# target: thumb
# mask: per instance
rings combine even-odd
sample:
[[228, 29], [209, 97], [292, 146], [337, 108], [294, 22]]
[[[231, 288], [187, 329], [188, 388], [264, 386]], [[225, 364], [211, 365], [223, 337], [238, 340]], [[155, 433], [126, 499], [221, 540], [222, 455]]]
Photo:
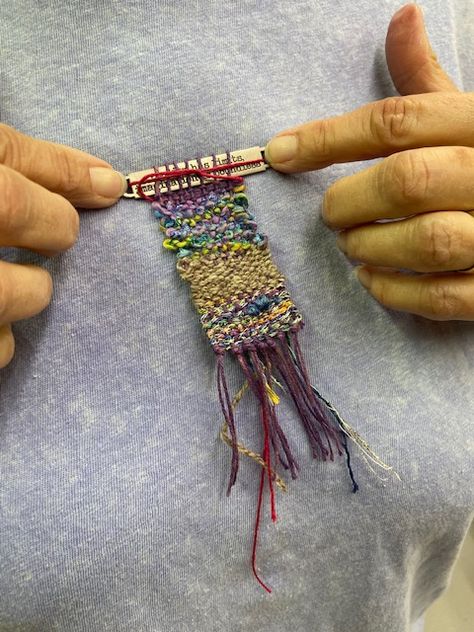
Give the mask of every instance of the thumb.
[[441, 67], [432, 49], [426, 32], [421, 8], [414, 4], [410, 4], [403, 7], [393, 16], [388, 29], [385, 46], [387, 65], [396, 88], [401, 95], [416, 94], [443, 91], [458, 91], [458, 89]]

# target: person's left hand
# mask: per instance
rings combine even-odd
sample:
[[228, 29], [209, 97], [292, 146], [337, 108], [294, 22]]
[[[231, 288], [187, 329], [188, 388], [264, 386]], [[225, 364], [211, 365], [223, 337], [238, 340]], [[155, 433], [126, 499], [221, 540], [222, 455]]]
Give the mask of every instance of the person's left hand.
[[[439, 320], [474, 320], [474, 213], [468, 212], [474, 209], [474, 93], [460, 93], [439, 65], [426, 37], [421, 10], [415, 5], [407, 5], [395, 14], [389, 26], [386, 42], [386, 59], [394, 84], [401, 95], [368, 104], [348, 114], [324, 120], [314, 121], [280, 133], [270, 141], [265, 150], [266, 158], [274, 169], [290, 173], [323, 168], [330, 164], [388, 156], [377, 164], [356, 174], [340, 179], [326, 191], [322, 215], [329, 226], [339, 231], [338, 245], [349, 258], [364, 263], [358, 270], [359, 280], [378, 301], [388, 307]], [[405, 274], [401, 270], [422, 274]]]

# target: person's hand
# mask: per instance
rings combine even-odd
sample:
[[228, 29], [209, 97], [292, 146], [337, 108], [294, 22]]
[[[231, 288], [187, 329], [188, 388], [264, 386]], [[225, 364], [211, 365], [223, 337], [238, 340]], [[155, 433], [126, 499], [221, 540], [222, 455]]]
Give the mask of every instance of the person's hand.
[[469, 212], [474, 206], [474, 93], [460, 93], [439, 65], [427, 39], [420, 8], [409, 4], [395, 14], [389, 26], [386, 42], [386, 59], [394, 84], [401, 95], [368, 104], [348, 114], [324, 120], [317, 120], [283, 132], [270, 141], [265, 151], [266, 158], [275, 169], [289, 173], [320, 169], [330, 164], [389, 156], [368, 169], [335, 182], [326, 192], [323, 207], [323, 217], [328, 226], [339, 231], [338, 245], [349, 258], [363, 264], [358, 270], [359, 280], [377, 300], [385, 306], [439, 320], [474, 320], [474, 265], [474, 217]]
[[[109, 164], [84, 152], [64, 146], [28, 137], [5, 125], [0, 124], [0, 246], [26, 248], [48, 256], [70, 248], [78, 238], [79, 218], [74, 206], [93, 208], [111, 206], [123, 192], [126, 186], [124, 177], [113, 170]], [[52, 293], [52, 279], [47, 271], [38, 266], [17, 264], [0, 261], [0, 368], [8, 364], [14, 354], [14, 340], [11, 328], [11, 323], [37, 314], [49, 304]]]

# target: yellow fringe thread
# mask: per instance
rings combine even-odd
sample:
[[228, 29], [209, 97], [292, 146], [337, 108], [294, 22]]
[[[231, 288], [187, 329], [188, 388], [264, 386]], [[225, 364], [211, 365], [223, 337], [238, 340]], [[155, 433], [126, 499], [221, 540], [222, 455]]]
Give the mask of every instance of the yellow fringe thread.
[[[267, 464], [259, 453], [254, 452], [242, 444], [237, 442], [237, 448], [240, 453], [245, 455], [257, 462], [261, 466], [268, 470]], [[231, 405], [234, 411], [248, 388], [248, 382], [246, 381], [233, 398]], [[228, 425], [226, 421], [224, 421], [220, 431], [220, 437], [228, 446], [232, 447], [232, 440], [228, 433]], [[266, 383], [266, 390], [272, 404], [276, 405], [279, 403], [280, 399], [273, 389]], [[276, 486], [277, 485], [283, 493], [287, 491], [287, 487], [283, 479], [274, 472]]]

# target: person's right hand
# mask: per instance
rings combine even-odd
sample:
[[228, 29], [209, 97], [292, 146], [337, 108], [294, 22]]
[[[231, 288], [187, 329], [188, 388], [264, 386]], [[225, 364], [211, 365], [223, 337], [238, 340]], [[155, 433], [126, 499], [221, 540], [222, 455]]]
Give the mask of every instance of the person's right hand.
[[[6, 125], [0, 124], [0, 247], [17, 247], [30, 249], [44, 255], [52, 255], [70, 248], [78, 238], [79, 218], [74, 206], [86, 208], [99, 208], [113, 205], [126, 188], [125, 178], [104, 161], [79, 150], [26, 136]], [[47, 271], [35, 265], [22, 265], [0, 261], [0, 369], [8, 364], [14, 354], [14, 340], [10, 323], [36, 315], [50, 303], [52, 292], [52, 279]]]
[[364, 105], [351, 112], [310, 122], [279, 133], [265, 148], [265, 157], [273, 168], [288, 173], [320, 169], [336, 163], [383, 158], [374, 165], [337, 180], [327, 189], [323, 202], [323, 217], [327, 225], [338, 232], [338, 246], [350, 260], [361, 264], [358, 270], [359, 280], [372, 296], [384, 306], [435, 320], [474, 320], [474, 199], [472, 181], [474, 170], [474, 93], [461, 93], [438, 63], [426, 33], [421, 9], [414, 4], [404, 6], [392, 18], [386, 38], [386, 60], [394, 85], [401, 96], [394, 96]]

